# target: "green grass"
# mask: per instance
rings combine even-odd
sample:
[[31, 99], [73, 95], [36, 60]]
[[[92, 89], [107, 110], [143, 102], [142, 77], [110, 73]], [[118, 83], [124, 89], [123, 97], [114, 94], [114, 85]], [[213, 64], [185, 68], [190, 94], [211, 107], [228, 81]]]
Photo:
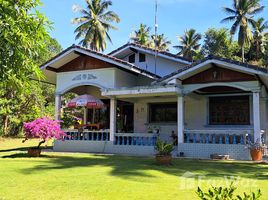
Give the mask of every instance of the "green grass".
[[[264, 200], [268, 199], [268, 164], [255, 164], [251, 162], [211, 161], [182, 159], [175, 159], [172, 166], [160, 166], [156, 165], [153, 158], [117, 156], [113, 155], [100, 155], [73, 153], [61, 153], [43, 152], [40, 158], [28, 158], [25, 150], [30, 146], [36, 145], [37, 141], [32, 140], [22, 144], [20, 139], [0, 139], [0, 199], [58, 199], [90, 199], [95, 200], [140, 199], [144, 199], [148, 200], [153, 199], [169, 199], [188, 200], [197, 199], [195, 193], [197, 185], [205, 189], [212, 185], [221, 185], [225, 184], [225, 180], [224, 176], [233, 176], [242, 178], [234, 183], [240, 188], [236, 191], [241, 194], [242, 191], [256, 191], [259, 187], [262, 191]], [[203, 177], [200, 181], [192, 178], [180, 178], [187, 171]]]

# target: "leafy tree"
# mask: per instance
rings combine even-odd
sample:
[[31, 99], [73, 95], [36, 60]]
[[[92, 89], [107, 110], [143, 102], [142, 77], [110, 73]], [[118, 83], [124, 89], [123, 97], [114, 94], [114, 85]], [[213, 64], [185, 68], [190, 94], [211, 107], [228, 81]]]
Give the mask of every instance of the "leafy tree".
[[96, 51], [104, 51], [106, 48], [106, 40], [112, 41], [108, 33], [110, 29], [116, 30], [117, 28], [110, 23], [115, 22], [119, 24], [120, 20], [118, 15], [112, 11], [108, 10], [109, 7], [112, 6], [112, 1], [108, 0], [104, 1], [105, 0], [86, 0], [87, 8], [85, 9], [77, 5], [74, 6], [74, 11], [81, 13], [82, 17], [74, 18], [71, 23], [78, 24], [78, 26], [75, 30], [76, 35], [75, 39], [83, 38], [78, 44]]
[[265, 50], [265, 45], [267, 42], [266, 37], [268, 34], [265, 30], [268, 29], [268, 21], [264, 21], [266, 20], [264, 18], [260, 18], [258, 19], [257, 19], [253, 26], [254, 30], [253, 35], [253, 39], [250, 51], [250, 55], [251, 59], [253, 59], [258, 60], [262, 58]]
[[151, 28], [144, 24], [140, 24], [139, 29], [133, 32], [131, 37], [131, 41], [138, 44], [146, 46], [150, 46], [152, 45], [151, 43], [152, 41], [150, 39], [150, 34]]
[[201, 44], [199, 43], [202, 37], [201, 34], [197, 33], [195, 29], [191, 29], [185, 31], [183, 36], [179, 36], [178, 39], [180, 45], [174, 46], [175, 49], [179, 50], [179, 51], [178, 55], [182, 55], [183, 57], [188, 59], [193, 60], [194, 55], [196, 55], [199, 48]]
[[152, 42], [152, 47], [155, 47], [155, 43], [156, 44], [156, 48], [161, 51], [169, 51], [169, 46], [171, 43], [170, 39], [169, 41], [168, 38], [163, 35], [165, 34], [161, 34], [159, 35], [155, 35], [157, 36], [153, 35], [151, 37], [152, 41], [151, 44]]
[[30, 120], [43, 115], [49, 115], [53, 110], [53, 106], [50, 102], [54, 92], [54, 87], [42, 84], [40, 82], [31, 80], [33, 77], [42, 78], [42, 74], [39, 68], [39, 64], [52, 56], [61, 49], [56, 40], [50, 38], [47, 29], [51, 28], [50, 24], [44, 15], [40, 14], [35, 8], [41, 4], [38, 0], [23, 0], [19, 1], [7, 0], [0, 0], [1, 4], [0, 9], [0, 88], [0, 135], [15, 135], [19, 133], [22, 126], [22, 122]]
[[223, 8], [226, 13], [226, 14], [230, 15], [222, 20], [222, 22], [234, 22], [230, 30], [230, 34], [234, 35], [237, 31], [239, 28], [238, 35], [238, 44], [240, 45], [242, 54], [242, 62], [245, 62], [245, 47], [250, 45], [253, 38], [252, 33], [250, 26], [254, 26], [255, 21], [253, 20], [254, 15], [260, 13], [264, 8], [265, 7], [260, 5], [260, 0], [233, 0], [233, 4], [232, 8], [225, 7]]

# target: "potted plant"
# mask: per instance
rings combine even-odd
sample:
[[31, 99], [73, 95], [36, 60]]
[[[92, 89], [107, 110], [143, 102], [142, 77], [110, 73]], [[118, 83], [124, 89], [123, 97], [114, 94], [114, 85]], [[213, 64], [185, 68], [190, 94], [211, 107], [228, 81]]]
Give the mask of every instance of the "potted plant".
[[258, 139], [255, 143], [249, 142], [249, 144], [247, 144], [247, 147], [250, 151], [251, 157], [253, 161], [261, 161], [263, 156], [263, 152], [265, 147]]
[[174, 149], [174, 145], [171, 143], [167, 143], [163, 141], [158, 138], [156, 142], [156, 144], [155, 148], [157, 152], [156, 157], [156, 162], [159, 164], [163, 165], [167, 165], [171, 164], [172, 158], [171, 153]]
[[25, 135], [25, 139], [22, 141], [24, 142], [29, 139], [35, 138], [40, 139], [40, 141], [37, 147], [32, 148], [28, 149], [28, 155], [32, 157], [36, 157], [40, 156], [41, 152], [40, 146], [44, 143], [50, 139], [64, 140], [64, 139], [67, 135], [61, 130], [60, 125], [60, 121], [54, 120], [45, 117], [43, 118], [39, 118], [31, 122], [25, 123], [24, 123], [23, 127]]

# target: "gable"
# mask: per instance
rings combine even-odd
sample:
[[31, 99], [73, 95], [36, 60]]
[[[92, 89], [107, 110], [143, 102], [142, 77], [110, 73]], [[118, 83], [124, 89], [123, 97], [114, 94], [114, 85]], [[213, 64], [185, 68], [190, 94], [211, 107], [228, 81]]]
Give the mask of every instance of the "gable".
[[57, 69], [57, 72], [64, 72], [75, 71], [88, 70], [97, 69], [110, 68], [114, 67], [114, 65], [98, 59], [92, 57], [81, 55], [75, 59]]
[[253, 81], [257, 80], [255, 76], [239, 72], [233, 70], [227, 69], [220, 67], [214, 66], [204, 71], [190, 77], [182, 81], [182, 84], [193, 84], [202, 83], [221, 82], [232, 82], [249, 81]]

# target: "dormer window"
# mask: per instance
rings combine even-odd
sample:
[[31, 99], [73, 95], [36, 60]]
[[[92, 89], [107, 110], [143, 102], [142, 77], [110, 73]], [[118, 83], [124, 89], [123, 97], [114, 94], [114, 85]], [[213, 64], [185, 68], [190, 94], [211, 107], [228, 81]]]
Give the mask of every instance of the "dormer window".
[[133, 55], [130, 55], [128, 59], [129, 63], [135, 63], [135, 54], [131, 54]]
[[139, 62], [145, 62], [146, 61], [146, 57], [145, 54], [141, 53], [139, 53]]

